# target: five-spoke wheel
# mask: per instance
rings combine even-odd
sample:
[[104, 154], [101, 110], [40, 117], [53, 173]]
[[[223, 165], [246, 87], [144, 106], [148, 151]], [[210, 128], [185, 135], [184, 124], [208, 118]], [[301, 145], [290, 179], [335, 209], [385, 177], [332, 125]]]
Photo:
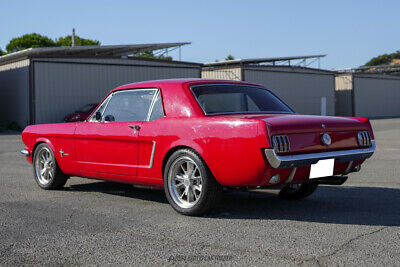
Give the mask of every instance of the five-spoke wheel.
[[192, 150], [186, 149], [175, 151], [168, 160], [164, 170], [164, 185], [167, 198], [174, 209], [183, 214], [190, 215], [200, 215], [210, 211], [217, 203], [221, 194], [221, 187], [212, 175], [205, 163], [197, 153]]
[[43, 147], [38, 153], [35, 162], [36, 167], [35, 165], [36, 176], [37, 176], [40, 183], [44, 185], [48, 184], [51, 180], [54, 174], [54, 163], [55, 159], [53, 158], [49, 148], [45, 147]]
[[183, 157], [173, 162], [169, 171], [168, 177], [168, 181], [169, 191], [172, 193], [171, 196], [178, 205], [183, 208], [189, 208], [196, 204], [199, 200], [202, 192], [202, 178], [199, 167], [197, 165], [191, 158], [187, 157]]
[[33, 158], [33, 163], [34, 175], [37, 183], [41, 188], [46, 189], [58, 189], [64, 186], [68, 178], [60, 169], [58, 165], [55, 157], [50, 147], [47, 144], [43, 143], [39, 144], [35, 150]]

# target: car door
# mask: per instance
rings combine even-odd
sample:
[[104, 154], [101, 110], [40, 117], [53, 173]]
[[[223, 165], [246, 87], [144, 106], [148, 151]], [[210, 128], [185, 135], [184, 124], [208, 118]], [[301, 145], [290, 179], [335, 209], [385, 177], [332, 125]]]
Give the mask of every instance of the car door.
[[[147, 120], [150, 107], [158, 89], [137, 89], [117, 91], [110, 95], [94, 113], [94, 115], [86, 121], [78, 124], [75, 134], [76, 138], [76, 147], [77, 161], [80, 170], [83, 175], [91, 175], [104, 173], [109, 174], [137, 176], [138, 154], [138, 136], [140, 127], [143, 122]], [[101, 119], [97, 121], [95, 115], [98, 111], [101, 115]]]

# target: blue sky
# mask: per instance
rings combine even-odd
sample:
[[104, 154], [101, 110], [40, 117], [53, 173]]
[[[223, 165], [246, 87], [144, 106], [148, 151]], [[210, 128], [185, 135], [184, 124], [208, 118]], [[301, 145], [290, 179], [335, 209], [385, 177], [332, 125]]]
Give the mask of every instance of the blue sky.
[[173, 0], [163, 1], [112, 1], [98, 0], [94, 1], [84, 0], [53, 1], [41, 0], [32, 1], [0, 0], [1, 11], [0, 22], [0, 46], [3, 50], [10, 39], [25, 33], [37, 32], [55, 38], [69, 34], [74, 26], [78, 36], [100, 40], [102, 44], [122, 44], [189, 41], [193, 44], [182, 49], [182, 61], [207, 62], [224, 59], [226, 55], [231, 54], [236, 58], [270, 57], [318, 54], [328, 54], [321, 62], [321, 67], [325, 69], [355, 67], [363, 64], [373, 56], [400, 50], [400, 35], [398, 29], [400, 22], [400, 1], [233, 1], [218, 0], [210, 1], [177, 1]]

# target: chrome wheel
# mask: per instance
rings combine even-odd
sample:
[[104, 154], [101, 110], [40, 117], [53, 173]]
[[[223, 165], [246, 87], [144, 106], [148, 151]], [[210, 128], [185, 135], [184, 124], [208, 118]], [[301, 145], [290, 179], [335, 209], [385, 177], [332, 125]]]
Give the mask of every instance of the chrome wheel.
[[55, 171], [55, 160], [49, 148], [45, 147], [43, 147], [38, 153], [35, 160], [35, 170], [38, 181], [43, 185], [47, 185], [53, 178]]
[[169, 171], [168, 176], [168, 187], [171, 194], [172, 199], [179, 207], [184, 208], [190, 208], [194, 206], [199, 200], [201, 196], [202, 192], [202, 188], [203, 178], [199, 168], [195, 162], [191, 158], [187, 157], [180, 157], [173, 162]]

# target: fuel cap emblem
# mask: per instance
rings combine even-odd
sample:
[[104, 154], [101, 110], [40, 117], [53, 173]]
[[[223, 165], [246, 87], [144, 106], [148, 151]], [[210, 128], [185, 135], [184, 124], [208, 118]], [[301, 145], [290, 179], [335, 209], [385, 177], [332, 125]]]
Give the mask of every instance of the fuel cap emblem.
[[331, 138], [329, 134], [325, 133], [321, 136], [322, 143], [327, 146], [331, 144]]

